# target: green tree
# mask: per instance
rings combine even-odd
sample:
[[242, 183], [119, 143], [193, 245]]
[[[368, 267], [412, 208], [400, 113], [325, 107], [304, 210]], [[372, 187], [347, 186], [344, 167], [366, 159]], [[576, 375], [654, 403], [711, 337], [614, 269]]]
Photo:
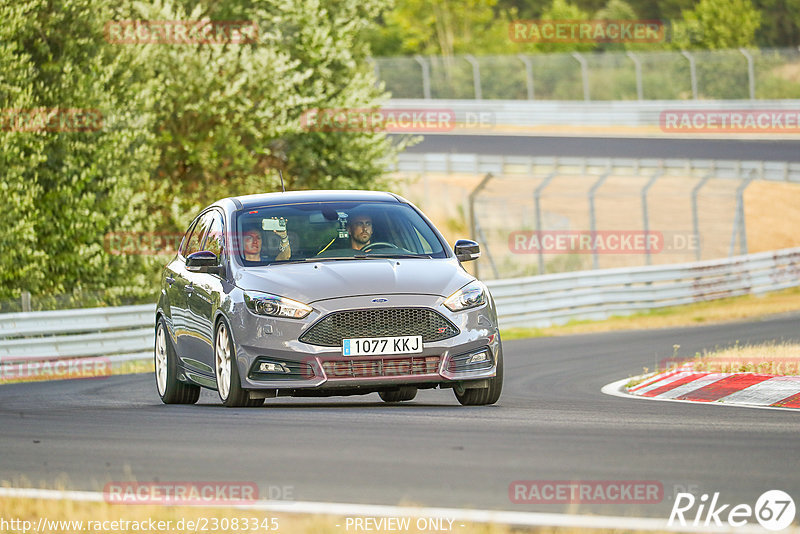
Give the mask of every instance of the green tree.
[[29, 116], [35, 109], [52, 116], [59, 110], [95, 110], [103, 116], [103, 127], [95, 131], [79, 131], [65, 123], [55, 132], [9, 125], [0, 134], [0, 159], [4, 171], [0, 209], [5, 220], [0, 245], [0, 298], [16, 297], [22, 288], [36, 293], [57, 292], [103, 287], [124, 273], [132, 284], [142, 286], [145, 260], [140, 257], [113, 256], [104, 251], [104, 236], [110, 232], [140, 232], [148, 228], [143, 198], [155, 160], [148, 125], [115, 129], [111, 117], [121, 118], [120, 110], [147, 98], [147, 88], [135, 77], [139, 67], [136, 56], [116, 53], [103, 39], [103, 16], [110, 13], [106, 0], [34, 0], [23, 5], [0, 4], [0, 51], [0, 107], [8, 120]]
[[761, 14], [753, 5], [750, 0], [700, 0], [693, 9], [683, 11], [683, 22], [687, 30], [676, 36], [675, 46], [679, 48], [718, 49], [733, 49], [741, 47], [753, 46], [755, 42], [755, 35], [761, 23]]

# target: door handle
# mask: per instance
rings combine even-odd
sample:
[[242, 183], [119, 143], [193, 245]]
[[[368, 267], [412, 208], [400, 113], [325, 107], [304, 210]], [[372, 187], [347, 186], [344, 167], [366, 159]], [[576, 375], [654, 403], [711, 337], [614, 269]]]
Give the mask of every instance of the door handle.
[[165, 280], [168, 284], [171, 287], [175, 281], [174, 277], [170, 276], [166, 276], [165, 279]]
[[184, 288], [186, 292], [190, 294], [192, 293], [194, 288], [192, 283], [190, 283], [186, 285], [185, 284]]

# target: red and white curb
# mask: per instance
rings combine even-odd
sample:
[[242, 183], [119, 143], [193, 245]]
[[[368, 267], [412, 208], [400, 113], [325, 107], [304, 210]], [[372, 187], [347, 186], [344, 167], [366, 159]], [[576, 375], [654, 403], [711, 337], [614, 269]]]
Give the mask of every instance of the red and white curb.
[[780, 376], [752, 373], [721, 373], [699, 372], [684, 367], [674, 370], [651, 375], [638, 384], [630, 388], [624, 387], [631, 379], [620, 380], [604, 387], [603, 393], [620, 396], [634, 396], [659, 400], [698, 402], [748, 407], [787, 409], [800, 409], [800, 376]]

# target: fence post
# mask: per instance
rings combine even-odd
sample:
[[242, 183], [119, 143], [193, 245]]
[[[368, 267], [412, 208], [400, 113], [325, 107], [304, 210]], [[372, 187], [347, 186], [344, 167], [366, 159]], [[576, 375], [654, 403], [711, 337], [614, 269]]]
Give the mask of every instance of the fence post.
[[690, 75], [693, 98], [695, 100], [699, 99], [698, 98], [698, 87], [696, 69], [696, 63], [694, 58], [687, 50], [682, 50], [681, 53], [688, 59], [690, 68]]
[[421, 66], [422, 71], [423, 93], [423, 97], [426, 99], [431, 99], [430, 74], [430, 66], [426, 60], [420, 55], [415, 55], [414, 58]]
[[[473, 241], [477, 241], [479, 228], [475, 211], [475, 199], [482, 189], [483, 190], [488, 183], [493, 177], [492, 173], [487, 173], [482, 180], [469, 194], [468, 201], [469, 199], [469, 213], [471, 233], [471, 238]], [[479, 262], [475, 261], [475, 271], [476, 277], [479, 277]]]
[[31, 293], [28, 291], [21, 291], [21, 306], [23, 312], [32, 312], [31, 301]]
[[598, 269], [599, 263], [597, 250], [594, 244], [597, 230], [596, 227], [595, 199], [596, 192], [599, 188], [612, 173], [611, 162], [605, 171], [591, 187], [588, 194], [590, 207], [590, 233], [593, 244], [592, 248], [593, 262], [593, 269]]
[[632, 51], [627, 51], [626, 54], [633, 62], [635, 67], [636, 78], [637, 94], [637, 99], [640, 101], [644, 100], [643, 95], [643, 85], [641, 63], [639, 58]]
[[714, 174], [716, 169], [716, 162], [712, 162], [712, 170], [702, 177], [698, 184], [692, 189], [692, 206], [693, 228], [697, 245], [696, 254], [696, 260], [701, 261], [701, 240], [699, 228], [699, 221], [698, 198], [700, 189], [703, 187]]
[[571, 55], [578, 61], [581, 67], [582, 78], [584, 99], [586, 101], [590, 101], [590, 97], [588, 77], [588, 64], [585, 58], [581, 54], [577, 52], [573, 52]]
[[[542, 231], [541, 210], [540, 202], [542, 190], [558, 175], [558, 158], [556, 158], [554, 164], [554, 170], [549, 174], [545, 178], [534, 191], [535, 216], [536, 224], [536, 231], [538, 232]], [[537, 254], [538, 256], [538, 274], [545, 274], [544, 260], [542, 247], [540, 246]]]
[[754, 61], [752, 55], [744, 48], [740, 48], [739, 50], [745, 57], [747, 61], [748, 69], [749, 93], [750, 100], [755, 100], [755, 84]]
[[647, 197], [649, 190], [661, 176], [665, 174], [663, 167], [663, 161], [661, 162], [662, 168], [656, 171], [649, 180], [642, 190], [641, 195], [645, 241], [646, 259], [646, 264], [651, 265], [651, 257], [649, 235], [649, 219]]
[[472, 65], [473, 72], [473, 76], [474, 94], [476, 100], [482, 100], [482, 93], [480, 75], [480, 71], [479, 64], [477, 60], [472, 54], [467, 54], [463, 57]]
[[526, 78], [527, 94], [528, 100], [534, 100], [534, 82], [532, 64], [529, 57], [523, 54], [519, 54], [517, 56], [520, 60], [525, 66], [526, 70]]
[[[757, 170], [752, 169], [748, 174], [747, 178], [742, 179], [742, 182], [736, 191], [737, 199], [736, 211], [731, 238], [729, 253], [729, 257], [734, 255], [736, 238], [737, 232], [739, 235], [740, 254], [747, 254], [747, 245], [745, 231], [746, 233], [744, 206], [743, 194], [746, 189], [754, 179]], [[763, 165], [762, 167], [762, 177], [763, 175]]]
[[375, 85], [378, 86], [380, 85], [380, 70], [379, 66], [377, 62], [374, 58], [370, 57], [366, 59], [369, 64], [372, 65], [374, 73], [376, 79], [375, 81]]

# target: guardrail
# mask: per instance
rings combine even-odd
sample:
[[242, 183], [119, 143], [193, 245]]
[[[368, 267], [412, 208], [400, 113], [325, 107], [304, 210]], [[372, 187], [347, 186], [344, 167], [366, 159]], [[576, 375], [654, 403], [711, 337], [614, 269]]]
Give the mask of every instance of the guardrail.
[[563, 273], [515, 279], [491, 281], [487, 283], [497, 304], [501, 327], [521, 326], [540, 327], [565, 323], [571, 320], [596, 320], [659, 308], [749, 294], [757, 294], [800, 286], [800, 247], [772, 252], [766, 252], [715, 260], [663, 266], [652, 266]]
[[81, 357], [107, 357], [112, 362], [126, 361], [152, 357], [152, 348], [154, 340], [154, 304], [144, 305], [4, 314], [0, 315], [0, 362], [11, 363], [30, 361], [50, 361]]
[[[527, 326], [539, 327], [562, 323], [575, 319], [600, 319], [663, 307], [749, 294], [757, 294], [800, 286], [800, 247], [724, 259], [674, 265], [588, 271], [491, 281], [487, 283], [497, 304], [501, 327]], [[104, 356], [113, 361], [152, 358], [154, 305], [118, 307], [6, 314], [0, 316], [0, 360], [2, 364], [31, 360], [56, 360], [68, 358]]]
[[[553, 126], [598, 127], [658, 128], [667, 127], [668, 123], [662, 124], [662, 113], [668, 111], [685, 113], [700, 112], [709, 114], [716, 112], [780, 112], [795, 113], [790, 124], [785, 119], [775, 125], [766, 115], [760, 124], [739, 131], [746, 133], [797, 135], [797, 123], [796, 114], [800, 107], [800, 100], [662, 100], [640, 101], [536, 101], [516, 100], [392, 99], [383, 107], [396, 110], [424, 110], [453, 112], [454, 120], [452, 130], [468, 130], [473, 133], [490, 133], [503, 127], [529, 128]], [[738, 130], [718, 120], [706, 130], [695, 125], [694, 128], [707, 134], [725, 135], [729, 136]], [[672, 134], [679, 132], [674, 128], [668, 129]], [[686, 127], [684, 131], [692, 133], [692, 128]], [[433, 131], [447, 131], [437, 127]]]

